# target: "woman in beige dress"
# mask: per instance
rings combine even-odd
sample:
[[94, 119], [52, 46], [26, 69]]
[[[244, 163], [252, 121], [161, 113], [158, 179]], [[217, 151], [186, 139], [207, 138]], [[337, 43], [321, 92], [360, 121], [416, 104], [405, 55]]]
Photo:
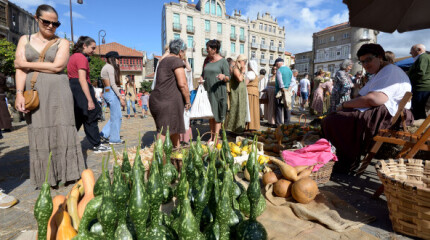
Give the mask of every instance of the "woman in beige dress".
[[[43, 184], [50, 152], [52, 152], [52, 160], [49, 171], [49, 185], [55, 186], [79, 179], [81, 172], [85, 169], [85, 165], [75, 124], [73, 96], [70, 88], [68, 76], [63, 71], [67, 64], [69, 56], [69, 42], [65, 39], [57, 39], [53, 45], [47, 50], [44, 62], [38, 60], [40, 54], [50, 40], [56, 39], [55, 31], [59, 27], [58, 14], [54, 8], [44, 4], [37, 8], [35, 17], [39, 26], [39, 32], [29, 36], [22, 36], [17, 46], [15, 63], [16, 73], [16, 85], [17, 93], [15, 106], [18, 111], [25, 113], [28, 127], [30, 158], [30, 178], [32, 183], [39, 187]], [[25, 100], [23, 94], [24, 89], [30, 90], [31, 79], [35, 72], [39, 72], [35, 88], [38, 92], [40, 104], [35, 110], [30, 111], [25, 108]]]
[[127, 82], [126, 85], [126, 95], [127, 113], [127, 119], [131, 118], [130, 117], [131, 112], [130, 107], [132, 106], [134, 114], [134, 117], [136, 117], [136, 109], [135, 105], [136, 97], [136, 89], [135, 82], [133, 78], [134, 77], [129, 75], [125, 78]]
[[247, 90], [249, 102], [250, 122], [247, 123], [246, 130], [260, 130], [260, 119], [259, 96], [259, 82], [260, 78], [257, 61], [253, 60], [249, 60], [249, 67], [246, 80], [247, 84]]

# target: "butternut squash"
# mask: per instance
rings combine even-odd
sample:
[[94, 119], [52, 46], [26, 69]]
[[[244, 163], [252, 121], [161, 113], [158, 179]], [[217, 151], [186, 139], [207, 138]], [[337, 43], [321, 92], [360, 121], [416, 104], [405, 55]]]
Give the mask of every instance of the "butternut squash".
[[53, 198], [53, 210], [48, 222], [47, 235], [47, 239], [50, 240], [54, 240], [57, 238], [56, 237], [58, 226], [57, 222], [54, 220], [56, 220], [56, 216], [59, 215], [59, 210], [62, 204], [64, 204], [65, 200], [66, 200], [65, 196], [61, 195], [58, 195]]
[[94, 193], [93, 193], [95, 182], [95, 180], [93, 172], [91, 169], [87, 169], [82, 172], [81, 176], [84, 189], [85, 192], [83, 197], [79, 203], [78, 206], [78, 215], [80, 219], [81, 219], [84, 213], [86, 205], [88, 204], [88, 202], [94, 198]]
[[75, 230], [77, 231], [79, 226], [80, 220], [78, 213], [78, 201], [80, 193], [79, 192], [79, 188], [74, 188], [70, 193], [70, 194], [66, 202], [67, 206], [67, 210], [72, 220], [72, 224]]
[[56, 240], [70, 240], [74, 238], [77, 234], [76, 230], [75, 230], [71, 224], [71, 219], [67, 211], [65, 211], [63, 207], [60, 207], [60, 213], [57, 217], [57, 223], [59, 220], [59, 226], [57, 231]]

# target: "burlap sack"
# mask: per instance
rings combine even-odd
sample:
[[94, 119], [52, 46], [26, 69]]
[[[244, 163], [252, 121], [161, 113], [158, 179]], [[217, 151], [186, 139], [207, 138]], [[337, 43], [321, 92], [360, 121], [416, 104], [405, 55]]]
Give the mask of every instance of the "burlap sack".
[[310, 221], [317, 222], [336, 232], [345, 232], [350, 230], [359, 228], [365, 224], [376, 219], [372, 216], [361, 212], [346, 202], [340, 199], [333, 193], [326, 191], [321, 191], [313, 201], [307, 204], [296, 203], [292, 197], [284, 198], [277, 197], [273, 195], [273, 184], [268, 184], [265, 188], [265, 194], [264, 194], [270, 205], [282, 207], [285, 209], [291, 209], [294, 214], [300, 219]]

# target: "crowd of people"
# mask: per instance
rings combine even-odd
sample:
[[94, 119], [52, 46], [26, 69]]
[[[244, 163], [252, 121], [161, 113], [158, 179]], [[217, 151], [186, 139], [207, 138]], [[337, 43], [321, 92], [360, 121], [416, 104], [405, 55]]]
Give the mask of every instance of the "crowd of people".
[[[293, 107], [298, 106], [299, 111], [305, 111], [306, 107], [314, 114], [327, 116], [322, 120], [322, 134], [336, 147], [339, 160], [337, 170], [349, 171], [357, 166], [361, 155], [367, 150], [372, 138], [378, 129], [389, 126], [400, 101], [406, 92], [413, 91], [412, 104], [407, 104], [404, 110], [406, 121], [409, 125], [415, 119], [426, 118], [425, 106], [430, 94], [430, 57], [421, 43], [411, 47], [411, 54], [415, 61], [407, 74], [394, 64], [394, 53], [386, 52], [379, 44], [363, 44], [356, 55], [367, 74], [360, 71], [353, 76], [350, 72], [354, 63], [349, 59], [344, 60], [332, 79], [331, 73], [319, 69], [312, 79], [306, 74], [298, 81], [299, 72], [285, 65], [282, 58], [277, 58], [269, 74], [253, 60], [240, 55], [235, 59], [225, 59], [220, 55], [221, 43], [216, 39], [206, 42], [207, 54], [198, 86], [194, 86], [192, 71], [186, 57], [187, 46], [182, 39], [172, 40], [166, 47], [156, 69], [151, 95], [147, 92], [137, 93], [134, 78], [126, 76], [125, 92], [121, 92], [121, 73], [119, 65], [119, 54], [113, 51], [106, 54], [106, 63], [101, 71], [103, 90], [94, 89], [90, 80], [89, 58], [97, 47], [93, 38], [80, 36], [69, 57], [69, 41], [56, 37], [55, 33], [59, 24], [57, 10], [46, 4], [38, 6], [35, 15], [39, 25], [39, 32], [21, 37], [16, 50], [16, 109], [25, 114], [28, 127], [30, 158], [30, 179], [35, 186], [40, 187], [44, 181], [48, 156], [52, 151], [52, 162], [49, 172], [49, 184], [54, 187], [76, 181], [86, 167], [77, 133], [82, 125], [92, 150], [96, 152], [105, 152], [111, 150], [106, 144], [121, 144], [125, 142], [120, 137], [122, 118], [122, 107], [127, 107], [127, 119], [131, 116], [131, 107], [135, 117], [137, 113], [135, 102], [141, 101], [143, 118], [152, 114], [158, 133], [164, 138], [168, 129], [174, 146], [179, 148], [181, 141], [188, 142], [191, 136], [190, 120], [183, 114], [192, 107], [192, 91], [202, 85], [206, 91], [213, 116], [209, 119], [210, 131], [209, 143], [219, 139], [221, 124], [225, 123], [226, 131], [237, 134], [260, 129], [260, 123], [263, 117], [271, 125], [289, 124]], [[34, 88], [38, 92], [39, 106], [31, 111], [27, 109], [23, 91]], [[98, 121], [103, 115], [104, 103], [110, 110], [110, 118], [100, 132]], [[0, 120], [0, 128], [11, 128], [10, 123], [3, 121], [3, 116]], [[4, 97], [0, 97], [0, 113], [4, 113]], [[1, 84], [5, 76], [0, 75]], [[4, 94], [0, 86], [0, 95]]]

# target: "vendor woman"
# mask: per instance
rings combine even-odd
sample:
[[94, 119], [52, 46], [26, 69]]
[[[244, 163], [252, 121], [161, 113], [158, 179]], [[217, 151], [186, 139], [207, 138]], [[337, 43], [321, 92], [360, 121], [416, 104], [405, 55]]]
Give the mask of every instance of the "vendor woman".
[[[322, 122], [322, 129], [324, 137], [330, 141], [336, 148], [336, 154], [339, 159], [335, 166], [335, 171], [340, 172], [348, 172], [358, 167], [360, 162], [360, 156], [368, 150], [377, 131], [381, 129], [390, 127], [392, 117], [396, 114], [399, 104], [405, 93], [411, 91], [411, 84], [409, 79], [402, 69], [386, 61], [384, 49], [378, 44], [363, 44], [357, 53], [360, 63], [365, 69], [369, 73], [373, 75], [371, 79], [359, 92], [360, 96], [352, 100], [344, 102], [337, 107], [337, 111], [327, 116]], [[413, 122], [413, 118], [410, 108], [410, 101], [405, 107], [404, 111], [406, 124], [409, 125]]]

